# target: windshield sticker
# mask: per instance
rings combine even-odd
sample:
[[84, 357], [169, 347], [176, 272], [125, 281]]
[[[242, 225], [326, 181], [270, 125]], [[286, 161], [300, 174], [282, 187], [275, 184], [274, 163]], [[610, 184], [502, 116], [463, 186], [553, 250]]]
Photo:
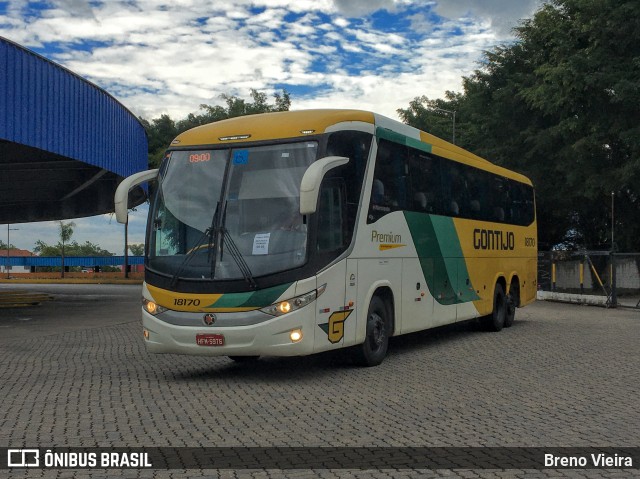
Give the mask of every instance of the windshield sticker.
[[235, 150], [233, 156], [233, 164], [236, 165], [244, 165], [248, 164], [249, 155], [249, 151], [247, 150]]
[[252, 255], [264, 255], [268, 254], [269, 245], [270, 237], [270, 233], [260, 233], [255, 235], [253, 244]]

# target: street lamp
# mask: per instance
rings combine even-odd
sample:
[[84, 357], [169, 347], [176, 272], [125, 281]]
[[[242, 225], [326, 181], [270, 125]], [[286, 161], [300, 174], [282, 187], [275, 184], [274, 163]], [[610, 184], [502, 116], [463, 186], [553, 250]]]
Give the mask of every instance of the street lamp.
[[10, 231], [16, 231], [20, 229], [16, 228], [10, 228], [10, 224], [7, 224], [7, 235], [6, 256], [6, 264], [5, 266], [7, 275], [7, 279], [10, 279], [9, 263], [10, 261]]
[[431, 110], [442, 111], [440, 112], [448, 113], [452, 115], [452, 142], [455, 146], [455, 125], [456, 111], [453, 111], [444, 109], [437, 107], [431, 107]]

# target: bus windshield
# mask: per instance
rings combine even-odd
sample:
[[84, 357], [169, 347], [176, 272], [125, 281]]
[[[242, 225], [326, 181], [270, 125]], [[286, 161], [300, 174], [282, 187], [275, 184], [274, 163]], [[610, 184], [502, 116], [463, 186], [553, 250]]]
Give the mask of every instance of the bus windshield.
[[307, 259], [307, 228], [299, 211], [300, 182], [305, 171], [317, 156], [318, 144], [314, 141], [301, 142], [233, 149], [172, 151], [161, 171], [158, 193], [150, 215], [150, 242], [148, 266], [157, 272], [189, 279], [235, 280], [247, 277], [242, 270], [245, 263], [252, 276], [262, 276], [302, 266]]

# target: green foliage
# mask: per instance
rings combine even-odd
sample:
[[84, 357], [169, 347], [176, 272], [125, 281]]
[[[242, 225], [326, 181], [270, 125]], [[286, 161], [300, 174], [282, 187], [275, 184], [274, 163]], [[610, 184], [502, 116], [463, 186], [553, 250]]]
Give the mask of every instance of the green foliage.
[[[80, 244], [75, 241], [64, 245], [65, 256], [113, 256], [114, 254], [102, 248], [98, 245], [87, 241], [83, 244]], [[49, 245], [41, 240], [37, 240], [36, 245], [33, 252], [42, 256], [62, 256], [62, 244], [60, 241], [55, 245]]]
[[218, 105], [214, 106], [204, 104], [200, 104], [200, 113], [191, 113], [185, 118], [176, 122], [166, 114], [150, 121], [140, 118], [147, 132], [149, 145], [149, 164], [150, 168], [158, 167], [164, 156], [165, 151], [173, 139], [181, 133], [195, 127], [226, 119], [240, 116], [289, 110], [291, 103], [290, 94], [284, 90], [280, 93], [274, 94], [274, 103], [269, 105], [266, 93], [251, 89], [251, 102], [237, 97], [226, 95], [221, 95], [221, 99], [225, 102], [225, 106]]
[[[441, 138], [451, 141], [453, 140], [454, 113], [457, 116], [461, 94], [448, 91], [445, 94], [446, 99], [441, 99], [431, 100], [425, 96], [417, 97], [411, 101], [408, 109], [398, 109], [397, 112], [402, 120], [406, 123]], [[456, 136], [459, 136], [459, 124], [456, 117]]]
[[74, 231], [73, 228], [77, 225], [73, 222], [64, 223], [63, 221], [58, 221], [59, 227], [59, 233], [61, 241], [63, 246], [69, 241], [72, 236]]
[[[528, 175], [536, 185], [540, 243], [542, 248], [561, 244], [568, 247], [611, 248], [611, 192], [615, 193], [616, 243], [619, 250], [638, 251], [640, 232], [640, 79], [640, 2], [609, 0], [554, 0], [542, 6], [532, 19], [526, 20], [516, 29], [517, 41], [511, 44], [499, 46], [486, 53], [481, 67], [463, 81], [464, 92], [459, 95], [447, 94], [447, 101], [417, 99], [399, 114], [409, 123], [422, 126], [418, 103], [457, 110], [457, 143], [492, 161]], [[432, 121], [431, 127], [437, 135], [446, 138]]]
[[145, 246], [144, 243], [135, 243], [129, 245], [129, 249], [132, 255], [137, 256], [143, 256], [144, 254], [144, 250]]

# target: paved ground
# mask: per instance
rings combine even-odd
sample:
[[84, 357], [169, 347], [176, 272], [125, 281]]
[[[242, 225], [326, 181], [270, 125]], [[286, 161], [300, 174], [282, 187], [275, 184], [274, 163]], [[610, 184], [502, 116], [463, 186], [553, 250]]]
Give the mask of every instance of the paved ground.
[[[482, 333], [472, 322], [395, 339], [383, 365], [361, 370], [340, 355], [322, 355], [299, 359], [268, 358], [252, 365], [236, 364], [226, 358], [201, 358], [170, 355], [152, 356], [144, 351], [139, 320], [140, 285], [34, 285], [28, 289], [52, 294], [56, 300], [38, 307], [0, 310], [0, 446], [20, 447], [73, 446], [447, 446], [640, 446], [640, 312], [540, 302], [518, 311], [515, 326], [500, 333]], [[127, 477], [431, 477], [634, 477], [629, 471], [514, 470], [396, 471], [272, 471], [247, 470], [229, 471], [126, 471]], [[113, 472], [62, 471], [58, 475], [53, 471], [14, 472], [15, 477], [111, 477]]]

